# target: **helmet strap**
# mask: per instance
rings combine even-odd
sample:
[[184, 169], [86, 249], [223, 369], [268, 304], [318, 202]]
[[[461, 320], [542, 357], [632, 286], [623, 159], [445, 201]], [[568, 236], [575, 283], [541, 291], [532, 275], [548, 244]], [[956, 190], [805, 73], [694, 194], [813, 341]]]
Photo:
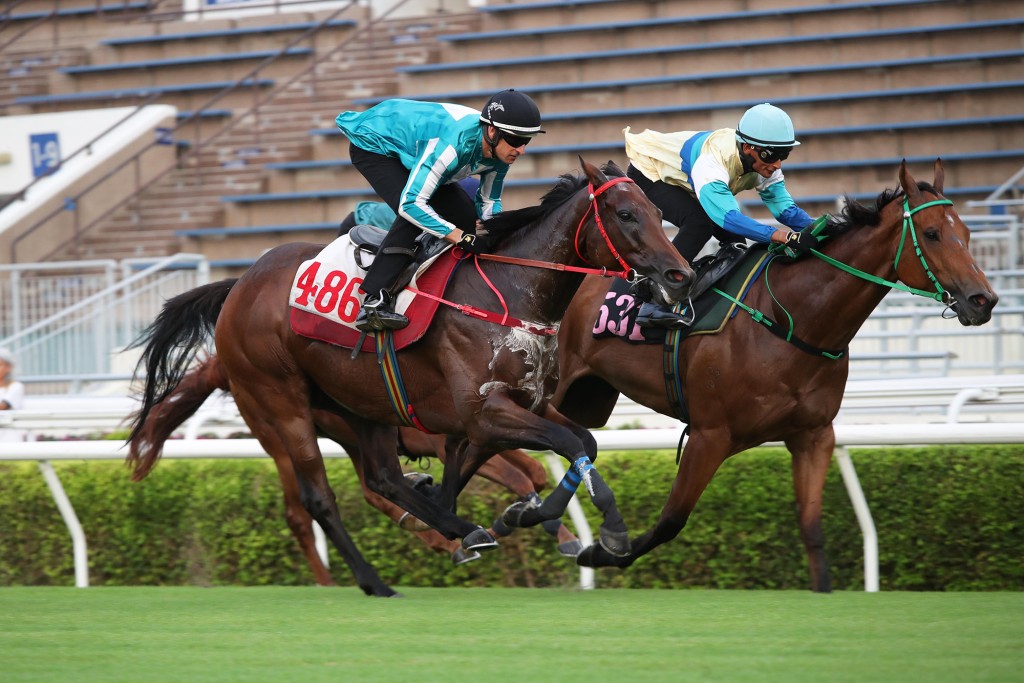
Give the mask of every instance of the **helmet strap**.
[[[501, 139], [500, 133], [498, 131], [497, 127], [492, 124], [485, 124], [485, 128], [483, 132], [483, 138], [488, 145], [491, 151], [492, 158], [497, 158], [496, 148]], [[495, 131], [493, 138], [488, 136], [488, 128], [493, 128]]]
[[748, 143], [737, 141], [737, 145], [742, 166], [744, 173], [749, 173], [753, 171], [754, 161], [749, 154], [744, 153], [743, 146]]

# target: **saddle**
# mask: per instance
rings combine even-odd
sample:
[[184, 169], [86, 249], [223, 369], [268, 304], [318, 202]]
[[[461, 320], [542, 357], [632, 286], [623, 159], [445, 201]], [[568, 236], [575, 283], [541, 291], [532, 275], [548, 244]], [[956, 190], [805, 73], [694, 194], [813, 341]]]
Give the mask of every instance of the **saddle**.
[[[405, 253], [411, 258], [410, 264], [405, 268], [392, 288], [391, 293], [396, 294], [402, 291], [409, 283], [421, 265], [444, 250], [449, 245], [443, 239], [423, 232], [416, 239], [412, 249], [389, 247], [382, 253]], [[367, 270], [371, 263], [365, 257], [378, 255], [381, 244], [387, 234], [387, 229], [365, 224], [357, 224], [347, 233], [350, 240], [355, 247], [356, 264], [363, 270]]]
[[[289, 299], [291, 328], [296, 334], [349, 349], [354, 349], [362, 338], [361, 351], [372, 352], [376, 350], [375, 339], [364, 337], [353, 325], [363, 298], [358, 288], [371, 257], [378, 254], [387, 231], [368, 225], [358, 225], [329, 245], [314, 258], [301, 264], [297, 271]], [[401, 274], [393, 290], [396, 296], [396, 310], [410, 317], [410, 325], [394, 332], [395, 349], [402, 349], [422, 338], [439, 306], [438, 297], [442, 295], [452, 274], [460, 262], [444, 240], [425, 234], [418, 237], [412, 249], [399, 251], [412, 257], [411, 263]], [[405, 289], [409, 285], [415, 285], [414, 290]], [[415, 290], [427, 295], [421, 297]]]
[[[743, 243], [723, 243], [717, 253], [696, 260], [693, 265], [696, 274], [687, 303], [677, 305], [676, 310], [693, 319], [693, 323], [681, 331], [684, 336], [692, 334], [711, 334], [721, 331], [727, 319], [735, 313], [736, 305], [710, 290], [716, 287], [742, 300], [750, 285], [759, 275], [769, 255], [762, 244], [749, 247]], [[617, 336], [633, 344], [664, 344], [666, 330], [657, 328], [641, 328], [635, 323], [638, 310], [636, 286], [620, 280], [614, 283], [600, 309], [593, 331], [595, 338]]]

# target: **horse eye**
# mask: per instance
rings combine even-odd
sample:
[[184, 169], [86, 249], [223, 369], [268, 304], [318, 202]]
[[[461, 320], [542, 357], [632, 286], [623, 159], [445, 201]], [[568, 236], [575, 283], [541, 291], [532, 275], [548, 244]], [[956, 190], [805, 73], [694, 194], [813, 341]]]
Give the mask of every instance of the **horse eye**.
[[940, 241], [940, 231], [935, 228], [928, 228], [924, 230], [924, 235], [928, 240], [937, 242]]
[[617, 213], [619, 219], [623, 221], [633, 221], [633, 215], [630, 211], [626, 210], [619, 210]]

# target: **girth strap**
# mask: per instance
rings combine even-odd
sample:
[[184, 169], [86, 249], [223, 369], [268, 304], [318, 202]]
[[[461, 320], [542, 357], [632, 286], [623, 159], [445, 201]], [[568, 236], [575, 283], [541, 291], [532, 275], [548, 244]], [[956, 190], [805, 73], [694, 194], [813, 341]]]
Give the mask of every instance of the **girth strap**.
[[378, 365], [384, 381], [386, 392], [394, 410], [403, 425], [414, 427], [427, 434], [434, 434], [422, 425], [415, 415], [414, 409], [408, 399], [402, 378], [394, 346], [393, 335], [390, 330], [374, 331], [376, 344]]

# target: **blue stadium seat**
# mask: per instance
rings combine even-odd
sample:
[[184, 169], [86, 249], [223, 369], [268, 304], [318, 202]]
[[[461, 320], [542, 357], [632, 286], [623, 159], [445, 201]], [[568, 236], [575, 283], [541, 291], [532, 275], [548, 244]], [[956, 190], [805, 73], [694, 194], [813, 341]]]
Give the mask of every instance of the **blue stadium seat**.
[[[162, 95], [177, 93], [216, 91], [235, 85], [235, 81], [223, 81], [221, 82], [182, 84], [136, 88], [125, 88], [112, 90], [33, 96], [23, 96], [15, 99], [15, 104], [50, 104], [86, 101], [128, 99], [145, 98], [157, 93]], [[270, 87], [274, 85], [274, 79], [247, 79], [240, 84], [244, 87]]]
[[[187, 66], [199, 66], [203, 65], [237, 61], [266, 59], [278, 55], [278, 50], [257, 51], [230, 53], [166, 59], [158, 59], [94, 65], [63, 67], [58, 69], [59, 72], [70, 75], [79, 75], [127, 70]], [[304, 47], [289, 48], [284, 54], [288, 56], [307, 56], [313, 54], [313, 49]]]
[[[202, 31], [194, 31], [155, 35], [134, 36], [106, 39], [99, 42], [102, 44], [115, 47], [152, 43], [187, 40], [198, 40], [214, 38], [228, 38], [284, 32], [300, 32], [317, 26], [319, 22], [300, 22], [294, 23], [247, 28], [238, 28]], [[327, 22], [324, 27], [338, 27], [355, 26], [357, 22], [347, 19], [338, 19]]]
[[[929, 67], [969, 61], [985, 61], [1007, 59], [1018, 60], [1024, 57], [1024, 49], [981, 52], [902, 59], [884, 59], [861, 62], [833, 63], [736, 70], [721, 72], [709, 72], [650, 77], [594, 81], [577, 81], [524, 86], [517, 89], [535, 96], [546, 92], [557, 93], [576, 91], [616, 89], [736, 79], [807, 74], [831, 73], [911, 67]], [[418, 95], [402, 95], [407, 99], [444, 102], [477, 98], [485, 99], [492, 94], [492, 90], [462, 90]], [[359, 105], [372, 105], [388, 98], [382, 97], [354, 98], [353, 103]]]
[[485, 5], [476, 8], [478, 11], [492, 13], [514, 12], [524, 10], [528, 11], [533, 9], [554, 8], [574, 7], [584, 5], [590, 5], [609, 4], [619, 2], [623, 2], [625, 0], [543, 0], [536, 2], [510, 3], [503, 4]]
[[233, 236], [272, 233], [284, 233], [321, 230], [336, 233], [339, 227], [339, 222], [324, 222], [320, 223], [294, 224], [242, 227], [226, 227], [180, 230], [175, 233], [180, 236], [197, 238], [208, 237]]
[[[756, 10], [655, 18], [604, 23], [578, 24], [494, 31], [470, 32], [440, 35], [439, 40], [455, 43], [506, 38], [541, 36], [604, 30], [618, 31], [636, 28], [647, 28], [737, 20], [748, 21], [764, 17], [769, 18], [830, 13], [838, 11], [859, 11], [895, 7], [938, 4], [939, 0], [872, 0], [863, 2], [775, 8], [763, 10]], [[562, 7], [566, 5], [595, 4], [593, 0], [582, 2], [561, 2], [487, 6], [481, 7], [480, 11], [494, 13], [537, 8]], [[616, 0], [603, 0], [607, 2]]]
[[884, 37], [908, 37], [919, 34], [942, 34], [960, 31], [982, 31], [994, 28], [1024, 26], [1024, 17], [1008, 19], [932, 26], [910, 27], [839, 33], [779, 37], [763, 39], [746, 39], [742, 40], [635, 48], [519, 57], [498, 56], [493, 59], [461, 62], [449, 62], [396, 67], [396, 71], [412, 74], [498, 67], [536, 66], [554, 62], [587, 60], [592, 59], [619, 59], [636, 56], [649, 56], [715, 50], [729, 50], [738, 51], [756, 47], [832, 41], [869, 40]]
[[107, 4], [78, 7], [57, 8], [55, 12], [51, 10], [44, 10], [30, 11], [0, 16], [9, 21], [22, 21], [39, 19], [55, 14], [59, 17], [75, 16], [149, 9], [151, 3], [144, 1], [122, 2]]

